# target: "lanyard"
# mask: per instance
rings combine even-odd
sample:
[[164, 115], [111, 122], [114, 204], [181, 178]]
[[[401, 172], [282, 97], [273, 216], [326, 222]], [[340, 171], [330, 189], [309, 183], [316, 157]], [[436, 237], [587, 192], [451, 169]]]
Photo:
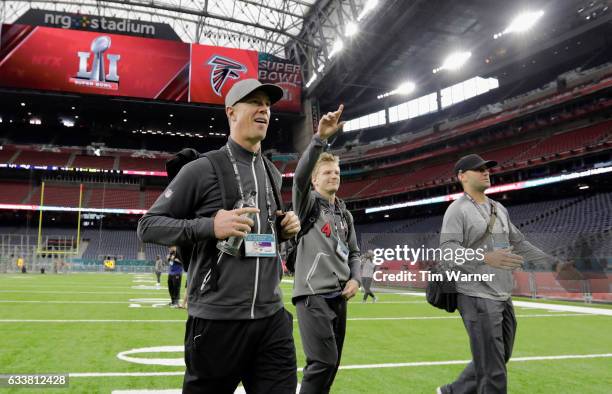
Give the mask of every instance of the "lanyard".
[[[495, 205], [488, 198], [490, 206], [491, 213], [488, 219], [487, 216], [480, 206], [468, 193], [463, 193], [475, 206], [479, 213], [488, 224], [487, 226], [487, 230], [491, 235], [492, 233], [495, 220], [490, 220], [494, 217], [497, 217], [497, 210]], [[502, 225], [502, 232], [503, 230], [503, 223]]]
[[[238, 186], [241, 199], [245, 202], [241, 179], [237, 166], [237, 162], [234, 156], [231, 148], [229, 144], [226, 145], [228, 155], [233, 167], [234, 173]], [[264, 168], [265, 194], [266, 206], [268, 214], [268, 220], [270, 223], [273, 217], [272, 208], [271, 202], [269, 197], [271, 193], [271, 189], [269, 184], [268, 179], [267, 173]], [[254, 182], [257, 182], [257, 179], [254, 179]]]
[[[334, 203], [335, 204], [331, 204], [331, 220], [333, 224], [333, 228], [335, 229], [335, 233], [339, 241], [343, 239], [340, 236], [340, 232], [338, 229], [337, 224], [335, 218], [336, 218], [335, 214], [336, 204]], [[340, 224], [341, 228], [343, 231], [343, 233], [345, 233], [344, 222], [344, 216], [340, 207], [338, 207], [340, 210]]]

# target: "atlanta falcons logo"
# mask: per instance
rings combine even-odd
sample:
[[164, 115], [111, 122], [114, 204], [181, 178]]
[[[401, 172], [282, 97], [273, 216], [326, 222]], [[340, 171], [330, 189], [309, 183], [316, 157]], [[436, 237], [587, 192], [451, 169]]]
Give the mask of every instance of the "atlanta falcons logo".
[[206, 64], [213, 66], [211, 73], [211, 85], [214, 91], [218, 96], [222, 96], [221, 90], [228, 78], [237, 79], [240, 77], [239, 73], [243, 73], [247, 71], [246, 66], [233, 60], [218, 55], [214, 55]]

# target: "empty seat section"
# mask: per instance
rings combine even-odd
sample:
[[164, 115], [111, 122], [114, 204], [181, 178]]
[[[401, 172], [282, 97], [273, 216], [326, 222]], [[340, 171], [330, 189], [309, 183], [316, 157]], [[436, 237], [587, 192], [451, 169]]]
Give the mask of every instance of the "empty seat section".
[[67, 163], [70, 157], [70, 154], [66, 153], [44, 152], [38, 151], [22, 151], [13, 163], [18, 164], [26, 164], [38, 166], [66, 166]]
[[91, 196], [89, 200], [88, 207], [93, 208], [113, 208], [136, 209], [141, 209], [140, 202], [140, 191], [127, 189], [96, 188], [91, 190]]
[[90, 168], [111, 170], [113, 169], [115, 158], [111, 156], [101, 156], [99, 157], [95, 156], [77, 155], [71, 167], [78, 168]]

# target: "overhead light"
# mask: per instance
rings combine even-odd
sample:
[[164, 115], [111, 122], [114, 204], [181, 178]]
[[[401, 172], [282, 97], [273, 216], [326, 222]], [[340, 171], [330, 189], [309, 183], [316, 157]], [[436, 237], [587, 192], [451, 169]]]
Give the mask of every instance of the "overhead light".
[[41, 119], [39, 118], [34, 118], [36, 117], [29, 119], [29, 124], [36, 125], [41, 125], [42, 123]]
[[312, 84], [316, 80], [318, 75], [315, 73], [313, 73], [313, 74], [308, 82], [306, 83], [305, 88], [309, 88]]
[[[122, 111], [124, 115], [125, 114], [128, 112], [125, 110]], [[74, 110], [74, 107], [73, 108]]]
[[464, 52], [457, 52], [453, 53], [446, 58], [443, 63], [439, 68], [432, 70], [434, 74], [442, 70], [454, 71], [462, 67], [467, 61], [471, 57], [472, 53], [468, 51]]
[[389, 214], [385, 214], [384, 217], [384, 218], [388, 218], [391, 216]]
[[590, 188], [589, 185], [580, 185], [579, 188], [581, 190], [585, 190]]
[[62, 117], [61, 122], [64, 127], [74, 127], [75, 122], [74, 121], [73, 119], [67, 118], [63, 118]]
[[170, 125], [173, 123], [169, 122], [166, 124]]
[[322, 72], [324, 70], [325, 66], [326, 65], [322, 63], [318, 68], [317, 70], [318, 72]]
[[75, 119], [78, 119], [80, 117], [77, 115], [75, 115]]
[[170, 118], [171, 117], [175, 116], [173, 114], [169, 114]]
[[209, 128], [213, 128], [213, 126], [211, 125], [209, 125]]
[[368, 0], [365, 5], [363, 9], [360, 13], [357, 19], [359, 21], [360, 21], [375, 8], [378, 4], [378, 0]]
[[339, 38], [333, 43], [332, 49], [328, 56], [328, 60], [332, 58], [339, 52], [343, 49], [344, 45], [343, 41]]
[[412, 82], [408, 81], [399, 85], [397, 89], [395, 90], [396, 94], [406, 95], [412, 93], [415, 89], [416, 85]]
[[353, 22], [349, 22], [346, 26], [345, 31], [345, 36], [347, 37], [351, 37], [358, 33], [358, 26], [357, 24]]
[[124, 117], [123, 122], [127, 122], [127, 118], [126, 120]]
[[502, 33], [498, 33], [496, 38], [498, 38], [505, 34], [514, 33], [522, 33], [527, 31], [531, 29], [544, 14], [544, 11], [540, 10], [539, 11], [525, 12], [520, 14], [512, 20], [510, 24]]
[[93, 151], [94, 155], [97, 156], [101, 156], [101, 152], [100, 148], [95, 148]]
[[25, 102], [21, 102], [20, 104], [23, 108], [24, 106], [25, 108], [26, 104]]
[[216, 119], [213, 117], [211, 117], [211, 121], [214, 121]]
[[406, 81], [401, 84], [394, 90], [377, 96], [378, 100], [392, 95], [407, 95], [411, 93], [415, 90], [416, 86], [413, 82], [409, 81]]
[[0, 119], [0, 123], [4, 122], [3, 121], [1, 116]]
[[70, 108], [73, 110], [75, 110], [75, 107], [73, 106]]

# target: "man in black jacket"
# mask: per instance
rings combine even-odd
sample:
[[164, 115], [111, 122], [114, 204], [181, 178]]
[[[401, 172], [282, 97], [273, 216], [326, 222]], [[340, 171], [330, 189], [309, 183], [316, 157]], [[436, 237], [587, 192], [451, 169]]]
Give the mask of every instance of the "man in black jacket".
[[[261, 141], [265, 138], [270, 118], [270, 106], [282, 97], [282, 89], [275, 85], [263, 84], [253, 78], [236, 82], [225, 97], [226, 113], [231, 128], [228, 143], [220, 150], [186, 164], [151, 208], [139, 221], [138, 234], [143, 241], [191, 248], [188, 317], [185, 338], [185, 361], [187, 366], [183, 387], [183, 393], [233, 393], [241, 380], [248, 393], [295, 393], [297, 383], [295, 349], [292, 332], [292, 315], [284, 309], [280, 287], [282, 270], [277, 243], [295, 236], [300, 230], [299, 220], [293, 212], [282, 213], [280, 203], [277, 199], [282, 181], [280, 173], [261, 155]], [[218, 241], [234, 237], [244, 238], [239, 253], [223, 253], [216, 246]], [[252, 194], [255, 198], [255, 207], [233, 209], [237, 200], [246, 201]]]

